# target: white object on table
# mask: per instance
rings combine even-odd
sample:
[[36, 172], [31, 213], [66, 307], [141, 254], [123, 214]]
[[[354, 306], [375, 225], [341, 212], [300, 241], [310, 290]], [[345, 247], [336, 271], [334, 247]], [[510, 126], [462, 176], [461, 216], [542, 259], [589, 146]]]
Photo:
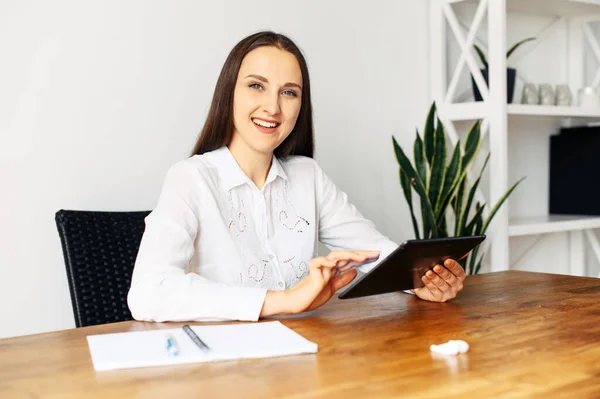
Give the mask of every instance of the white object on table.
[[456, 355], [460, 353], [466, 353], [469, 349], [469, 345], [465, 341], [459, 340], [451, 340], [443, 344], [437, 345], [431, 345], [430, 350], [435, 353], [447, 355]]

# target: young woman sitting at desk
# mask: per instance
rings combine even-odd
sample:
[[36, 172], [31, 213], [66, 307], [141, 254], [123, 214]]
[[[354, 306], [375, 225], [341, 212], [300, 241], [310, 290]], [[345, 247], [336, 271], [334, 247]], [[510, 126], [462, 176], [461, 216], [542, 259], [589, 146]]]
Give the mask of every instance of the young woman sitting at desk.
[[[378, 232], [372, 223], [363, 217], [313, 160], [313, 127], [309, 77], [306, 62], [298, 47], [287, 37], [271, 32], [260, 32], [244, 39], [233, 48], [220, 73], [207, 119], [190, 158], [176, 164], [168, 171], [157, 206], [147, 218], [128, 296], [128, 304], [135, 319], [151, 321], [173, 321], [218, 319], [253, 320], [272, 315], [293, 314], [315, 309], [328, 301], [337, 290], [349, 284], [357, 275], [356, 266], [387, 255], [397, 248], [396, 244]], [[445, 267], [438, 265], [423, 278], [426, 287], [414, 290], [415, 295], [424, 300], [441, 302], [454, 298], [462, 288], [466, 273], [457, 262], [446, 260]], [[333, 250], [326, 256], [316, 256], [318, 240]], [[363, 272], [370, 270], [377, 262], [362, 265]]]

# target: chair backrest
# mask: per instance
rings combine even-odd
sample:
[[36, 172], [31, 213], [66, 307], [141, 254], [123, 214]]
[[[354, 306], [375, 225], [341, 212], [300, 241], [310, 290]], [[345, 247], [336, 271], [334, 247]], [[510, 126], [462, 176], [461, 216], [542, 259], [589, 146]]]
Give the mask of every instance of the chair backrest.
[[62, 246], [76, 326], [81, 327], [129, 320], [133, 320], [127, 304], [127, 296], [131, 281], [131, 276], [145, 227], [144, 219], [151, 211], [123, 212], [106, 212], [61, 210], [56, 213], [55, 218]]

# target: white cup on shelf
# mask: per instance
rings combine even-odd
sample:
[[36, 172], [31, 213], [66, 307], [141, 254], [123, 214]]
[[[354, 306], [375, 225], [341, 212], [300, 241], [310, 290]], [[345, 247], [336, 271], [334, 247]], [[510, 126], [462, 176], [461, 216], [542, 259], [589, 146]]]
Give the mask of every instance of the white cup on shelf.
[[553, 88], [551, 84], [545, 83], [544, 83], [539, 85], [539, 92], [540, 104], [543, 105], [554, 105], [555, 103], [555, 93]]
[[578, 90], [578, 105], [583, 108], [596, 108], [600, 107], [600, 94], [597, 88], [591, 87], [585, 87]]
[[555, 104], [559, 106], [570, 106], [572, 102], [572, 97], [570, 89], [568, 85], [566, 84], [558, 84], [555, 89], [555, 93], [556, 97]]

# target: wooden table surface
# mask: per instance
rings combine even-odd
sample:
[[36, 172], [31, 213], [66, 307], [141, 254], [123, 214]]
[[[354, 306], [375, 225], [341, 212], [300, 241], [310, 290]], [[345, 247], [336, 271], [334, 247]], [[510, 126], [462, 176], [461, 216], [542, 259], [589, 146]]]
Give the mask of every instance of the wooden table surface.
[[[538, 397], [564, 397], [573, 398], [600, 397], [600, 279], [510, 271], [468, 277], [464, 291], [454, 301], [447, 303], [430, 303], [402, 293], [397, 293], [352, 300], [333, 300], [319, 310], [297, 317], [280, 319], [283, 323], [319, 346], [318, 354], [100, 372], [94, 372], [85, 336], [93, 334], [177, 327], [182, 323], [159, 323], [125, 322], [0, 340], [0, 398], [201, 398], [352, 398], [443, 397], [447, 398]], [[472, 346], [468, 353], [456, 356], [433, 355], [429, 349], [429, 345], [442, 343], [452, 339], [463, 339]]]

